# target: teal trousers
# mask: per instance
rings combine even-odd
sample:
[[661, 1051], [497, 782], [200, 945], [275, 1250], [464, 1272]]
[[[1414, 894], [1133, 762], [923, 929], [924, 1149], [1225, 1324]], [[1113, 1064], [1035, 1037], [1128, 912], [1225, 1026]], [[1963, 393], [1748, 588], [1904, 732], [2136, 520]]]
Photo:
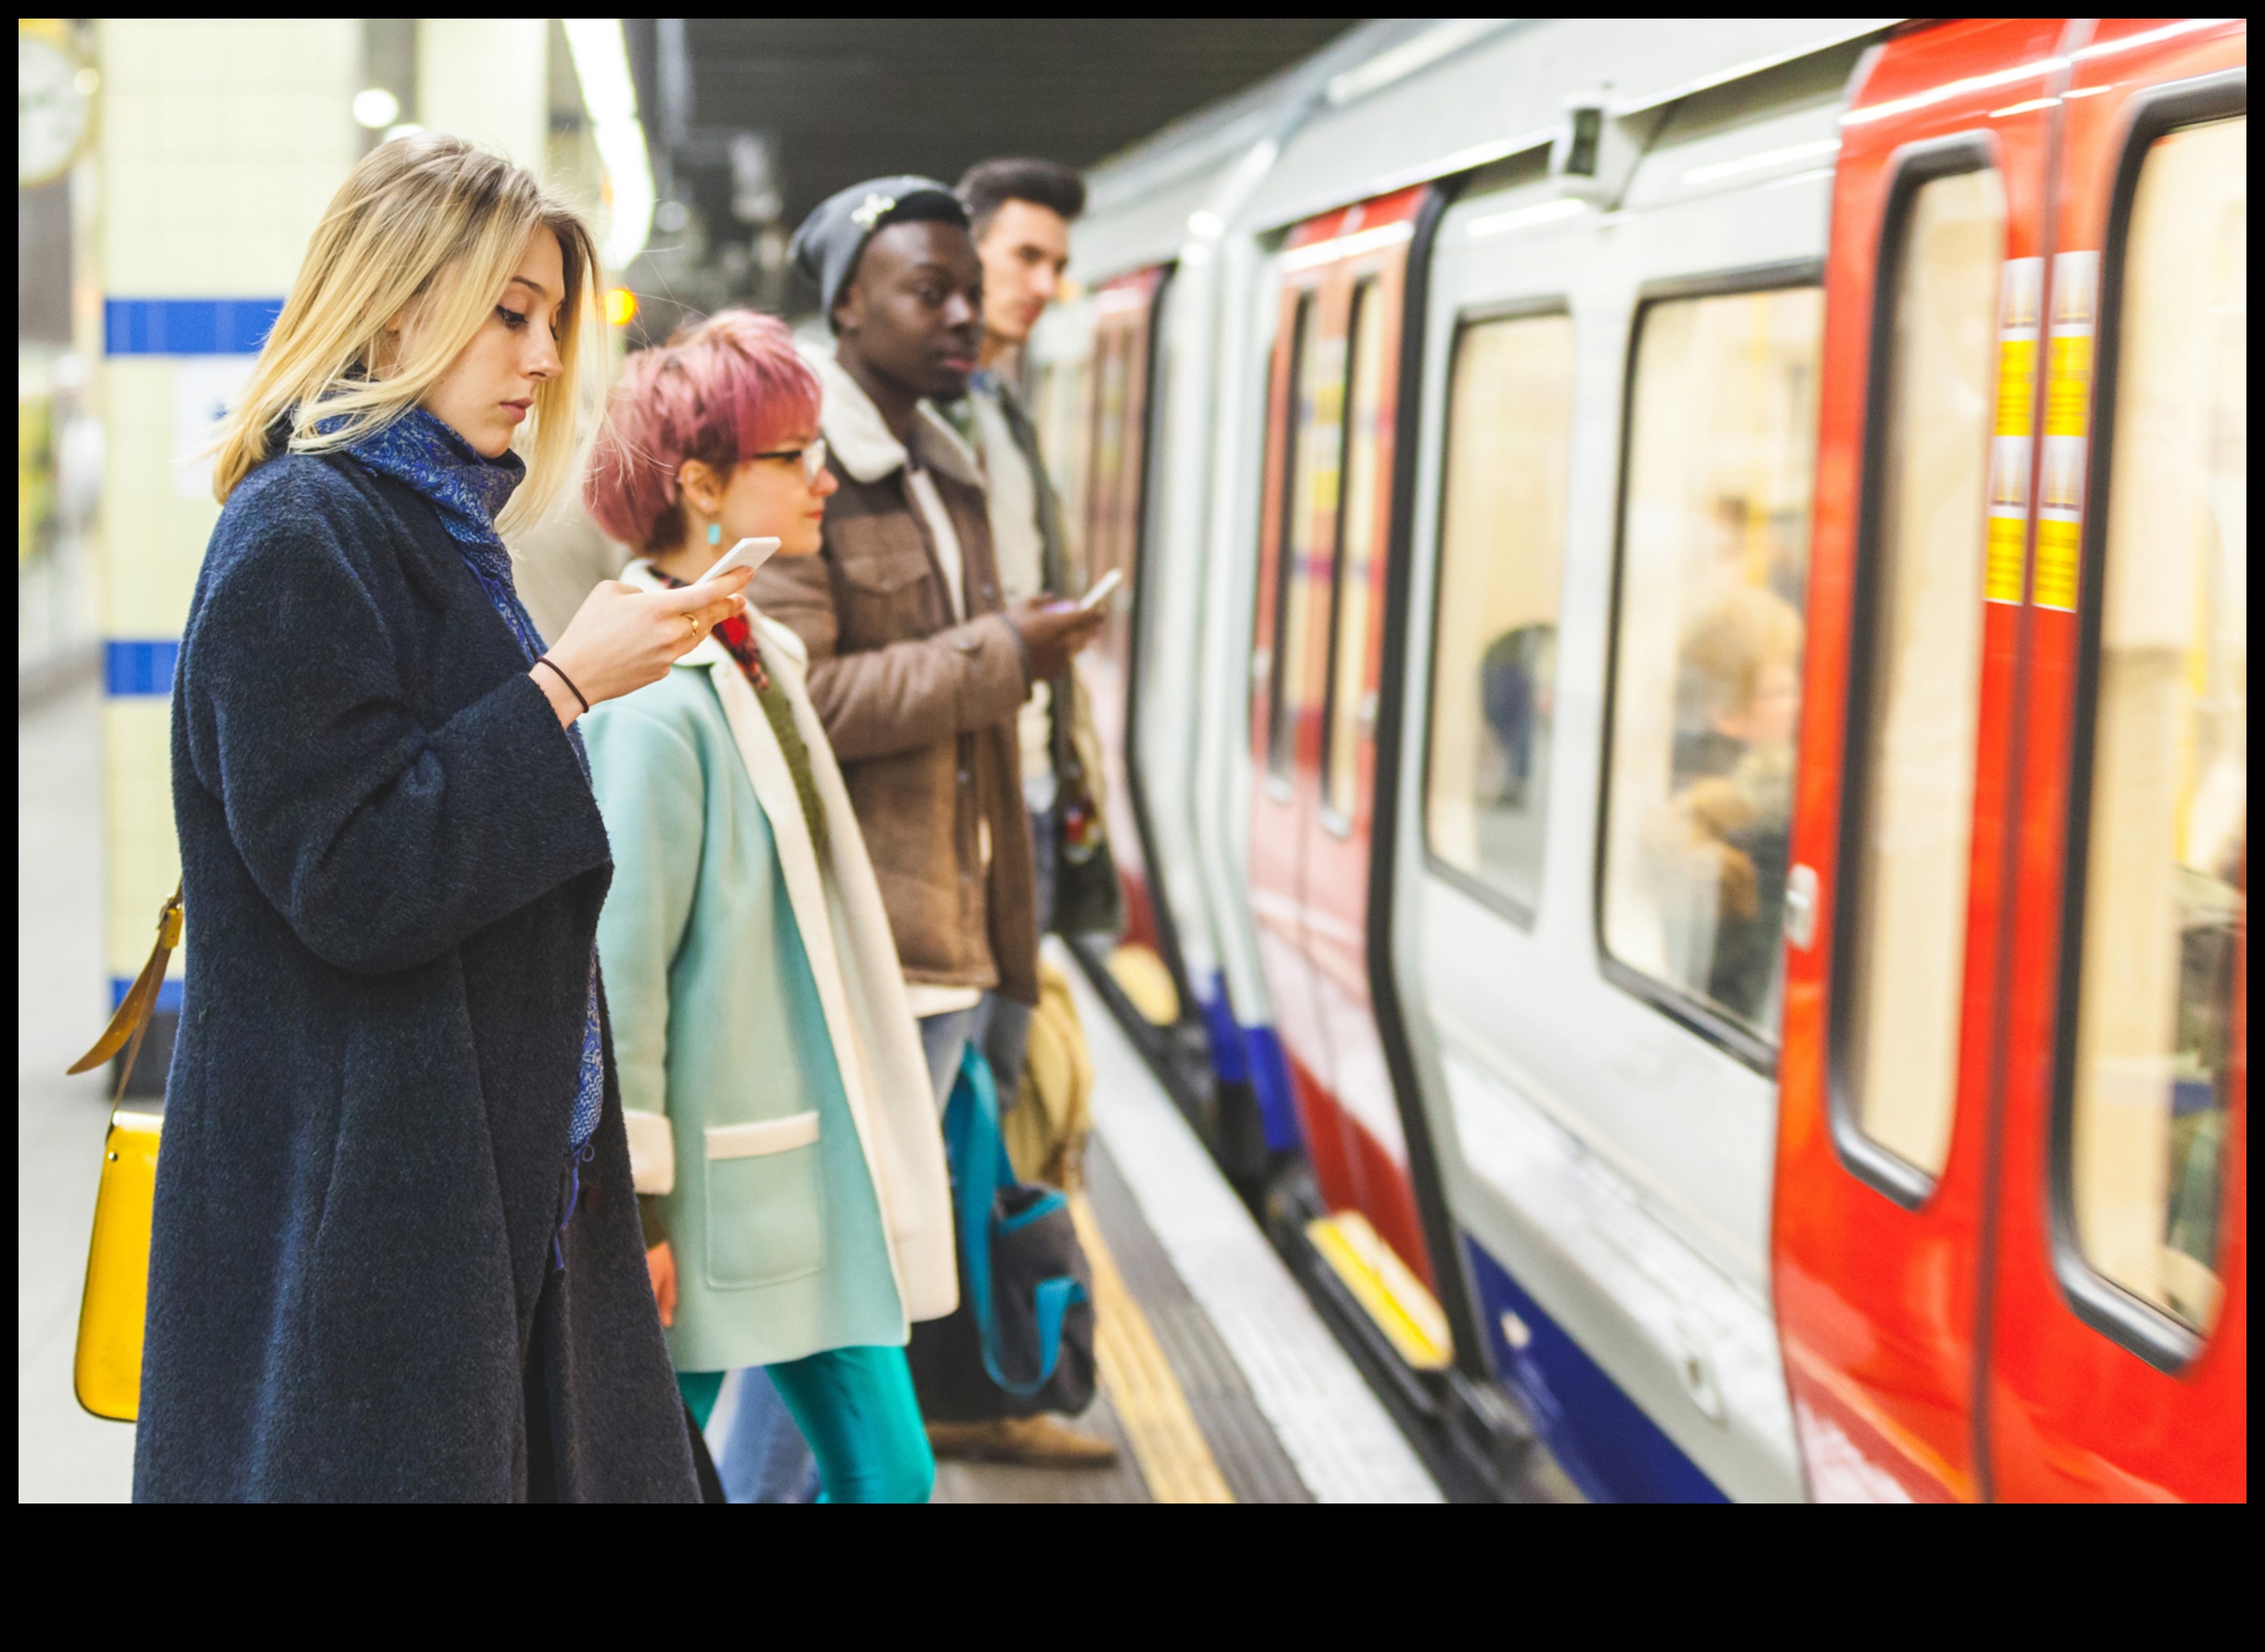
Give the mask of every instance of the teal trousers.
[[[926, 1503], [932, 1491], [935, 1469], [903, 1349], [895, 1347], [850, 1347], [764, 1367], [818, 1464], [823, 1503]], [[698, 1424], [705, 1428], [720, 1392], [725, 1372], [680, 1372], [677, 1382]]]

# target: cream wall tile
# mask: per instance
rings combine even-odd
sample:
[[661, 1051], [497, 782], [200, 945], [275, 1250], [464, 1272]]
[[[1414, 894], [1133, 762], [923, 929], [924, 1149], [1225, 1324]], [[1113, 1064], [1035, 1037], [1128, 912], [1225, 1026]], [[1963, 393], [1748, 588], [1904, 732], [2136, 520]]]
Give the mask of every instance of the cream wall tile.
[[228, 77], [234, 54], [229, 48], [241, 25], [211, 19], [152, 19], [151, 26], [163, 33], [167, 54], [168, 76], [175, 82], [194, 85], [210, 85], [223, 83]]
[[539, 19], [419, 19], [419, 111], [423, 124], [482, 143], [540, 173], [548, 139], [548, 20]]
[[148, 19], [112, 19], [104, 21], [101, 37], [102, 67], [107, 90], [106, 100], [128, 94], [147, 94], [164, 79], [164, 51], [148, 26]]
[[[106, 113], [100, 146], [103, 295], [115, 298], [278, 297], [289, 289], [313, 226], [359, 153], [349, 108], [359, 71], [359, 21], [352, 19], [106, 19], [101, 27]], [[174, 357], [105, 357], [101, 385], [109, 447], [95, 579], [106, 635], [135, 639], [178, 637], [219, 507], [205, 495], [182, 497], [175, 462], [185, 441]], [[169, 706], [163, 696], [111, 700], [105, 709], [108, 864], [107, 947], [113, 974], [133, 974], [146, 956], [155, 910], [178, 876], [167, 765]]]
[[101, 99], [99, 143], [104, 153], [112, 157], [142, 155], [156, 148], [159, 128], [154, 98], [137, 92], [128, 92], [111, 81], [108, 94]]
[[103, 503], [104, 540], [97, 578], [106, 635], [135, 638], [177, 637], [185, 619], [198, 568], [219, 510], [208, 496], [181, 497], [177, 472], [186, 444], [175, 398], [175, 364], [171, 358], [143, 357], [110, 361], [106, 386], [110, 455]]
[[243, 93], [217, 99], [217, 133], [219, 156], [233, 163], [259, 163], [278, 146], [293, 142], [297, 135], [292, 116], [297, 98], [272, 93]]
[[109, 894], [104, 919], [110, 975], [132, 978], [146, 961], [154, 934], [155, 916], [181, 875], [171, 799], [170, 759], [170, 700], [162, 695], [109, 700], [103, 717]]

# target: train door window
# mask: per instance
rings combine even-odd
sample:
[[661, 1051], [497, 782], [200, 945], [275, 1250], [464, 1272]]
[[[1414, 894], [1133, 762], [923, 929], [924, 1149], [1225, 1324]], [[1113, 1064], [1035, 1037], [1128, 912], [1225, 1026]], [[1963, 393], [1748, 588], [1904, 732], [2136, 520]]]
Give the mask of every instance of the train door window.
[[1032, 413], [1060, 506], [1060, 520], [1070, 542], [1064, 548], [1074, 567], [1082, 567], [1085, 490], [1090, 429], [1091, 355], [1049, 363], [1039, 375]]
[[2187, 128], [2159, 138], [2144, 156], [2131, 200], [2116, 341], [2109, 487], [2090, 719], [2089, 799], [2078, 792], [2080, 850], [2071, 863], [2080, 885], [2067, 1193], [2085, 1260], [2108, 1280], [2196, 1331], [2208, 1331], [2220, 1307], [2220, 1204], [2230, 1144], [2229, 1088], [2244, 1083], [2246, 871], [2246, 118]]
[[1138, 403], [1134, 336], [1123, 329], [1103, 330], [1095, 340], [1094, 370], [1094, 439], [1091, 470], [1087, 479], [1087, 577], [1095, 578], [1113, 568], [1129, 568], [1137, 506], [1137, 473], [1132, 459], [1135, 437], [1130, 423]]
[[1456, 342], [1449, 394], [1426, 793], [1427, 839], [1435, 861], [1499, 898], [1518, 921], [1530, 923], [1539, 897], [1553, 733], [1556, 640], [1560, 601], [1573, 408], [1574, 356], [1573, 318], [1558, 310], [1482, 321], [1464, 327]]
[[1327, 336], [1317, 315], [1317, 295], [1309, 291], [1299, 298], [1291, 335], [1291, 359], [1270, 682], [1269, 772], [1287, 780], [1294, 763], [1298, 730], [1313, 690], [1310, 672], [1316, 523], [1333, 516], [1338, 492], [1345, 341]]
[[1349, 823], [1354, 809], [1361, 732], [1373, 722], [1373, 705], [1365, 693], [1372, 567], [1378, 534], [1381, 381], [1384, 368], [1385, 316], [1374, 277], [1357, 286], [1353, 298], [1349, 372], [1342, 438], [1342, 484], [1332, 579], [1332, 618], [1324, 721], [1323, 800], [1327, 818], [1341, 827]]
[[1604, 949], [1612, 978], [1679, 1013], [1755, 1065], [1767, 1066], [1776, 1037], [1782, 971], [1780, 939], [1800, 693], [1823, 298], [1817, 287], [1715, 292], [1653, 301], [1639, 316], [1628, 418], [1599, 906]]
[[1845, 893], [1836, 949], [1834, 1052], [1835, 1111], [1900, 1164], [1855, 1151], [1852, 1162], [1897, 1198], [1917, 1199], [1928, 1190], [1903, 1167], [1937, 1176], [1948, 1154], [1958, 1087], [1988, 514], [1987, 471], [1994, 425], [1998, 312], [2007, 220], [2001, 178], [1974, 151], [1907, 166], [1887, 214], [1894, 247], [1881, 284], [1881, 349], [1871, 368], [1885, 399], [1875, 404], [1856, 622], [1857, 636], [1841, 879]]

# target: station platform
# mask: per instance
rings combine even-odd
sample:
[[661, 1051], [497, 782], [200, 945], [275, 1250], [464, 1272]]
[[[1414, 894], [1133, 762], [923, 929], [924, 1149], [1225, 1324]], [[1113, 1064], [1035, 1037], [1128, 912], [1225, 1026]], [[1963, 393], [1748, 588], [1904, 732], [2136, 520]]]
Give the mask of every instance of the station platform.
[[[1101, 1394], [1081, 1422], [1119, 1445], [1115, 1467], [1074, 1470], [953, 1462], [939, 1465], [936, 1502], [1155, 1503], [1440, 1502], [1440, 1488], [1099, 1000], [1075, 967], [1068, 969], [1094, 1059], [1095, 1134], [1073, 1211], [1095, 1276]], [[99, 687], [90, 676], [19, 707], [19, 1502], [124, 1501], [131, 1490], [132, 1427], [88, 1417], [71, 1395], [71, 1351], [107, 1108], [102, 1076], [61, 1077], [101, 1018]]]

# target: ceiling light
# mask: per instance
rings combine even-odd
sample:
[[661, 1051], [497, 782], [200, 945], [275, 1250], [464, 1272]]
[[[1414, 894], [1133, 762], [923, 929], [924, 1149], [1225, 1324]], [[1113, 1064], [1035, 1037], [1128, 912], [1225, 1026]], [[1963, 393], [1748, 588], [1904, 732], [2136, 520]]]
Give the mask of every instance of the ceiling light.
[[1466, 232], [1468, 239], [1476, 239], [1521, 228], [1577, 216], [1586, 210], [1586, 202], [1574, 199], [1560, 199], [1524, 208], [1474, 219], [1469, 222]]
[[395, 124], [400, 112], [399, 101], [394, 93], [381, 86], [370, 86], [356, 94], [351, 104], [353, 118], [360, 125], [374, 132]]
[[644, 131], [641, 123], [620, 19], [565, 19], [563, 25], [610, 189], [609, 225], [602, 250], [606, 265], [615, 270], [624, 269], [645, 247], [657, 198]]
[[1835, 153], [1841, 146], [1837, 137], [1780, 148], [1733, 160], [1691, 168], [1683, 174], [1682, 182], [1688, 187], [1701, 185], [1800, 161], [1812, 160]]

